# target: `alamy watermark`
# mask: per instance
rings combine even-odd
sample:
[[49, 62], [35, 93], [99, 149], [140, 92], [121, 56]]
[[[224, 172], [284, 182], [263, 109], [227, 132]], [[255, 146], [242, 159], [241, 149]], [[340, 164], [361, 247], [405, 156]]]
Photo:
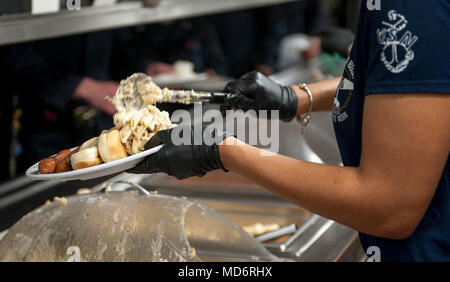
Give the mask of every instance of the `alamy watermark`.
[[184, 128], [176, 129], [172, 131], [171, 139], [174, 145], [212, 145], [215, 141], [211, 136], [202, 134], [202, 129], [200, 125], [205, 125], [216, 129], [220, 131], [225, 131], [233, 135], [238, 139], [250, 145], [265, 149], [260, 151], [262, 156], [269, 156], [279, 153], [280, 137], [279, 122], [279, 111], [275, 110], [271, 111], [262, 110], [258, 111], [252, 110], [246, 112], [229, 110], [223, 116], [222, 112], [216, 109], [210, 109], [203, 112], [202, 104], [194, 104], [193, 115], [191, 111], [183, 110], [177, 110], [172, 114], [171, 121], [176, 124], [190, 125], [192, 124], [200, 126], [194, 126], [194, 140], [191, 140], [190, 134], [180, 134], [180, 130], [184, 130]]
[[381, 0], [367, 0], [366, 5], [368, 10], [372, 11], [375, 10], [381, 10]]
[[81, 0], [67, 0], [66, 2], [66, 6], [68, 10], [73, 11], [77, 11], [81, 10]]
[[[371, 246], [366, 249], [366, 254], [368, 257], [367, 262], [381, 262], [381, 251], [379, 247], [375, 246]], [[66, 255], [69, 255], [67, 262], [80, 262], [82, 261], [80, 248], [77, 246], [71, 246], [67, 248]]]
[[381, 262], [381, 251], [379, 247], [375, 246], [371, 246], [366, 249], [366, 254], [368, 257], [367, 262]]
[[67, 262], [81, 262], [81, 252], [79, 247], [77, 246], [71, 246], [67, 248], [66, 255], [69, 255], [69, 257], [67, 260]]

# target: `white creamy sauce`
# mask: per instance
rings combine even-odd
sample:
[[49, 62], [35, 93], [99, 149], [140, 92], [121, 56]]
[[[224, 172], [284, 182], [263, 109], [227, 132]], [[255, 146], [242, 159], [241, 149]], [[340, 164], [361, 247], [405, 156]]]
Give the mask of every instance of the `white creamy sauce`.
[[171, 100], [171, 91], [166, 88], [162, 89], [153, 82], [151, 77], [141, 74], [134, 74], [121, 82], [117, 92], [111, 101], [116, 108], [117, 112], [114, 116], [114, 124], [120, 131], [122, 142], [126, 147], [128, 154], [135, 154], [144, 150], [144, 146], [150, 139], [155, 134], [159, 131], [171, 128], [174, 126], [171, 122], [168, 113], [160, 110], [153, 105], [158, 102]]

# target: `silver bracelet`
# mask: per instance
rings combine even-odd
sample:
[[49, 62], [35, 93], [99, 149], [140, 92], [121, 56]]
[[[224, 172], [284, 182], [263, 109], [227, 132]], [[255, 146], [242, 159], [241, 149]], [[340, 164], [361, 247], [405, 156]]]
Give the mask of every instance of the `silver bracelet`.
[[307, 114], [298, 116], [297, 119], [297, 120], [302, 126], [302, 134], [305, 134], [305, 130], [311, 118], [311, 115], [313, 107], [313, 97], [311, 92], [305, 83], [298, 84], [298, 86], [305, 91], [308, 95], [310, 102], [309, 112]]

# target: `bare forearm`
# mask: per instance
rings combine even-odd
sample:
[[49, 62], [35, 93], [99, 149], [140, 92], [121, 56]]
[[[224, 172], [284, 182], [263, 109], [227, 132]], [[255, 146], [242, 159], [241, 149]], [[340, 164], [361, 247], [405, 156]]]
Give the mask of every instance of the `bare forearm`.
[[[314, 103], [313, 104], [313, 111], [328, 111], [332, 109], [334, 95], [341, 79], [340, 77], [311, 84], [307, 84], [313, 96]], [[292, 85], [293, 89], [296, 91], [298, 99], [298, 105], [297, 116], [308, 112], [310, 104], [309, 98], [306, 92], [297, 85]]]
[[[371, 193], [375, 190], [368, 188], [369, 183], [364, 184], [359, 174], [359, 169], [351, 167], [342, 167], [311, 163], [286, 157], [280, 155], [266, 156], [261, 155], [261, 150], [246, 144], [237, 140], [237, 145], [224, 145], [220, 148], [222, 161], [225, 167], [229, 170], [240, 174], [288, 200], [313, 212], [334, 220], [360, 231], [374, 235], [383, 236], [389, 227], [382, 215], [383, 211], [382, 199], [377, 199], [381, 194]], [[228, 138], [226, 142], [236, 142], [236, 139]]]

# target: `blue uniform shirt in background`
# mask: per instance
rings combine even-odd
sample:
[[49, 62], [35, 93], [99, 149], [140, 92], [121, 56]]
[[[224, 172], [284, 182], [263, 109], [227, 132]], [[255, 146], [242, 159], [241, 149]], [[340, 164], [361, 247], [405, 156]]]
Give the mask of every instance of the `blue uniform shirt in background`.
[[[409, 93], [450, 93], [450, 0], [390, 0], [370, 1], [363, 0], [361, 4], [357, 35], [340, 84], [335, 97], [332, 115], [335, 131], [344, 166], [359, 166], [361, 154], [362, 117], [364, 100], [367, 95]], [[448, 159], [432, 201], [423, 218], [412, 236], [403, 240], [394, 240], [359, 234], [364, 250], [372, 246], [379, 248], [382, 261], [450, 261], [450, 166]], [[412, 112], [411, 115], [426, 115], [427, 113]], [[449, 152], [443, 152], [448, 157]], [[383, 115], [376, 118], [383, 119]]]

